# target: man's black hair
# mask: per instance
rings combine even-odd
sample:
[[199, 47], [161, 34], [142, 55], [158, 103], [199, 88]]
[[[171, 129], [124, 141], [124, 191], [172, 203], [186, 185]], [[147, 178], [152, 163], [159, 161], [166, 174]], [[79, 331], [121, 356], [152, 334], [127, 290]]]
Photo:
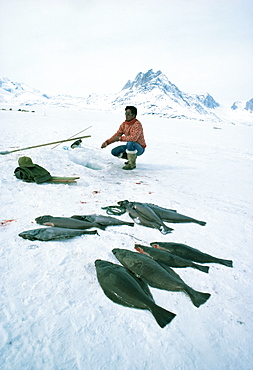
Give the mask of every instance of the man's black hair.
[[133, 106], [126, 106], [125, 111], [129, 109], [131, 112], [133, 114], [137, 116], [137, 108]]

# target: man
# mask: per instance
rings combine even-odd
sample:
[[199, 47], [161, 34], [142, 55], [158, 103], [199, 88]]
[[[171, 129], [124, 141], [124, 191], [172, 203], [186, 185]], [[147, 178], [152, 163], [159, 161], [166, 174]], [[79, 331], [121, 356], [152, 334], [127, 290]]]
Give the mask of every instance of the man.
[[136, 118], [137, 114], [137, 108], [133, 106], [127, 106], [125, 109], [125, 113], [126, 119], [120, 126], [117, 132], [109, 139], [102, 143], [101, 148], [105, 148], [108, 145], [118, 141], [125, 142], [127, 145], [121, 145], [114, 148], [111, 150], [112, 155], [128, 160], [123, 168], [125, 170], [131, 170], [136, 168], [136, 157], [141, 155], [144, 153], [146, 146], [142, 125]]

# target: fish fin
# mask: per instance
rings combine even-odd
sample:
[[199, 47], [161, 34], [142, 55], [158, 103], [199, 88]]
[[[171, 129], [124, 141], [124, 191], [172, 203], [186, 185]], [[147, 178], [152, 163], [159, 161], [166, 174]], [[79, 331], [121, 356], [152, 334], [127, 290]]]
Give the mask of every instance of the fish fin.
[[95, 223], [94, 226], [95, 227], [97, 227], [105, 231], [107, 227], [107, 225], [103, 225], [99, 223]]
[[83, 221], [85, 220], [86, 222], [86, 216], [76, 215], [74, 215], [69, 218], [72, 218], [80, 220], [84, 220]]
[[194, 264], [194, 267], [199, 270], [203, 272], [208, 273], [209, 271], [209, 266], [204, 266], [196, 264]]
[[150, 310], [159, 326], [162, 328], [163, 328], [172, 321], [176, 314], [173, 313], [155, 304]]
[[206, 224], [206, 222], [202, 221], [198, 221], [197, 223], [202, 226], [205, 226]]
[[186, 291], [190, 298], [192, 302], [196, 307], [199, 307], [203, 304], [210, 298], [211, 294], [207, 293], [200, 292], [193, 289], [189, 287], [189, 290], [187, 287]]
[[130, 270], [129, 273], [138, 283], [147, 296], [153, 300], [154, 300], [153, 296], [149, 288], [149, 286], [146, 281], [145, 281], [139, 277], [137, 277], [134, 273], [133, 274]]

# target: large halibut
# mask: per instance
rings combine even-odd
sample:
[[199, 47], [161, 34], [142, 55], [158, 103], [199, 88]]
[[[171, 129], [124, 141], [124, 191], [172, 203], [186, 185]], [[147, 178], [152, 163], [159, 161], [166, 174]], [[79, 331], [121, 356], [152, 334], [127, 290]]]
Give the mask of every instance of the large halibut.
[[146, 255], [130, 251], [129, 250], [116, 248], [116, 249], [111, 250], [116, 257], [122, 264], [125, 267], [134, 273], [138, 277], [145, 281], [152, 287], [164, 290], [173, 291], [181, 291], [187, 294], [190, 298], [193, 304], [198, 307], [206, 302], [210, 297], [210, 293], [205, 293], [199, 292], [195, 290], [186, 284], [175, 271], [168, 267], [164, 268], [157, 262]]
[[106, 296], [115, 303], [128, 307], [140, 309], [145, 309], [150, 311], [161, 328], [166, 326], [177, 315], [164, 309], [155, 303], [148, 287], [146, 283], [137, 278], [122, 266], [103, 260], [96, 260], [95, 264], [98, 281]]

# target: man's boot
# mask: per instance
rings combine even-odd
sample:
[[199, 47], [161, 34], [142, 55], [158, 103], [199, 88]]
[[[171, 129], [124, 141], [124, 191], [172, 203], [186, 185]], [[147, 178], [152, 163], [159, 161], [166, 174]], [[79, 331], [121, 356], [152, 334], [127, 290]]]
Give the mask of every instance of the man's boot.
[[[123, 159], [127, 159], [127, 153], [125, 152], [121, 153], [119, 153], [121, 154], [117, 157]], [[128, 164], [128, 161], [126, 161], [125, 164]]]
[[[126, 152], [122, 152], [124, 153], [119, 153], [121, 154], [117, 157], [123, 159], [128, 159], [127, 154]], [[127, 164], [127, 162], [124, 163]]]
[[127, 154], [125, 151], [123, 154], [122, 152], [120, 157], [123, 159], [128, 159]]
[[128, 161], [126, 165], [122, 168], [125, 170], [131, 170], [135, 168], [136, 168], [136, 151], [128, 151], [127, 153], [127, 157]]

